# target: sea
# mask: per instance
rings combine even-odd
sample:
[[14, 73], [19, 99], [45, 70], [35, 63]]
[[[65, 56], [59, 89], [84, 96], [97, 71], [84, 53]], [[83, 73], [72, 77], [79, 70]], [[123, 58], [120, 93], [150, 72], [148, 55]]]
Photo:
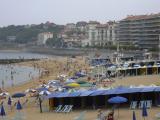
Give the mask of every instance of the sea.
[[[3, 65], [5, 64], [0, 64], [0, 88], [4, 88], [11, 87], [17, 85], [22, 84], [30, 80], [34, 79], [38, 79], [39, 75], [40, 77], [41, 72], [42, 71], [36, 68], [24, 66], [13, 65], [11, 64]], [[22, 58], [26, 59], [39, 58], [51, 58], [52, 56], [40, 54], [31, 53], [19, 52], [3, 51], [1, 52], [0, 50], [0, 59], [15, 59]]]

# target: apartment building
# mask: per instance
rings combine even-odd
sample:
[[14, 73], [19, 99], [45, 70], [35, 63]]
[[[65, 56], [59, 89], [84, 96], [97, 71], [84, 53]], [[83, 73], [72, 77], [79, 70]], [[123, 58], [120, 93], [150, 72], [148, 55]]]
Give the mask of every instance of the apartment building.
[[88, 33], [89, 45], [92, 46], [105, 46], [115, 44], [116, 40], [116, 29], [117, 23], [113, 21], [109, 21], [109, 22], [105, 24], [101, 24], [98, 22], [94, 21], [90, 21], [88, 24]]
[[38, 38], [37, 45], [45, 45], [47, 40], [50, 38], [53, 38], [53, 33], [47, 32], [43, 32], [45, 33], [40, 33], [38, 34]]
[[160, 29], [160, 13], [156, 14], [144, 15], [138, 15], [134, 16], [132, 15], [128, 16], [124, 19], [120, 21], [119, 20], [118, 31], [118, 39], [119, 43], [125, 45], [132, 44], [139, 47], [139, 48], [146, 49], [158, 49], [158, 45], [160, 40], [159, 41]]

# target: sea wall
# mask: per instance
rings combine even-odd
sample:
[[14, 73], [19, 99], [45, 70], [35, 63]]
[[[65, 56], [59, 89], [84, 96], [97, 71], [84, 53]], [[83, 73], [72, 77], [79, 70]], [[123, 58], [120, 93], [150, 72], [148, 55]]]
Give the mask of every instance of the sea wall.
[[41, 60], [39, 59], [26, 59], [20, 58], [22, 59], [0, 59], [0, 64], [7, 64], [18, 63], [23, 62], [34, 61]]

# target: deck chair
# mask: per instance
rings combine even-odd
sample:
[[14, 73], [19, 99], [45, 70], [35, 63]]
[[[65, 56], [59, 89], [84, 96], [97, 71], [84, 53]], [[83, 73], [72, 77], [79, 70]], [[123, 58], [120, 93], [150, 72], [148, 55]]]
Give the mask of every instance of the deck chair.
[[68, 108], [65, 110], [63, 111], [66, 113], [68, 113], [72, 111], [73, 105], [68, 105]]
[[80, 113], [79, 116], [75, 117], [74, 120], [84, 120], [84, 118], [86, 111], [84, 111]]
[[144, 102], [146, 106], [146, 101], [140, 101], [139, 106], [140, 109], [144, 108], [143, 107]]
[[146, 108], [151, 108], [152, 104], [152, 100], [147, 100], [146, 103]]
[[62, 105], [58, 105], [58, 107], [56, 107], [55, 112], [59, 112], [62, 108], [63, 106]]
[[138, 102], [136, 101], [131, 101], [130, 108], [131, 109], [136, 109], [137, 105]]
[[67, 110], [69, 106], [70, 105], [65, 105], [60, 111], [60, 112], [64, 112], [67, 111]]

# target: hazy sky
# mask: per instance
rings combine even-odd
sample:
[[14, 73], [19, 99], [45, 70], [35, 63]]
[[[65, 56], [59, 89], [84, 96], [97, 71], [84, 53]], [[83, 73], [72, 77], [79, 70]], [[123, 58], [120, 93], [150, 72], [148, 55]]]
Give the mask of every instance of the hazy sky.
[[28, 24], [38, 24], [44, 22], [49, 21], [53, 22], [57, 24], [65, 24], [71, 22], [75, 22], [84, 20], [87, 21], [92, 20], [96, 20], [104, 23], [105, 22], [109, 20], [118, 20], [122, 19], [128, 15], [134, 14], [132, 15], [145, 14], [156, 13], [160, 12], [160, 0], [0, 0], [0, 26], [4, 26], [13, 24], [17, 25]]

